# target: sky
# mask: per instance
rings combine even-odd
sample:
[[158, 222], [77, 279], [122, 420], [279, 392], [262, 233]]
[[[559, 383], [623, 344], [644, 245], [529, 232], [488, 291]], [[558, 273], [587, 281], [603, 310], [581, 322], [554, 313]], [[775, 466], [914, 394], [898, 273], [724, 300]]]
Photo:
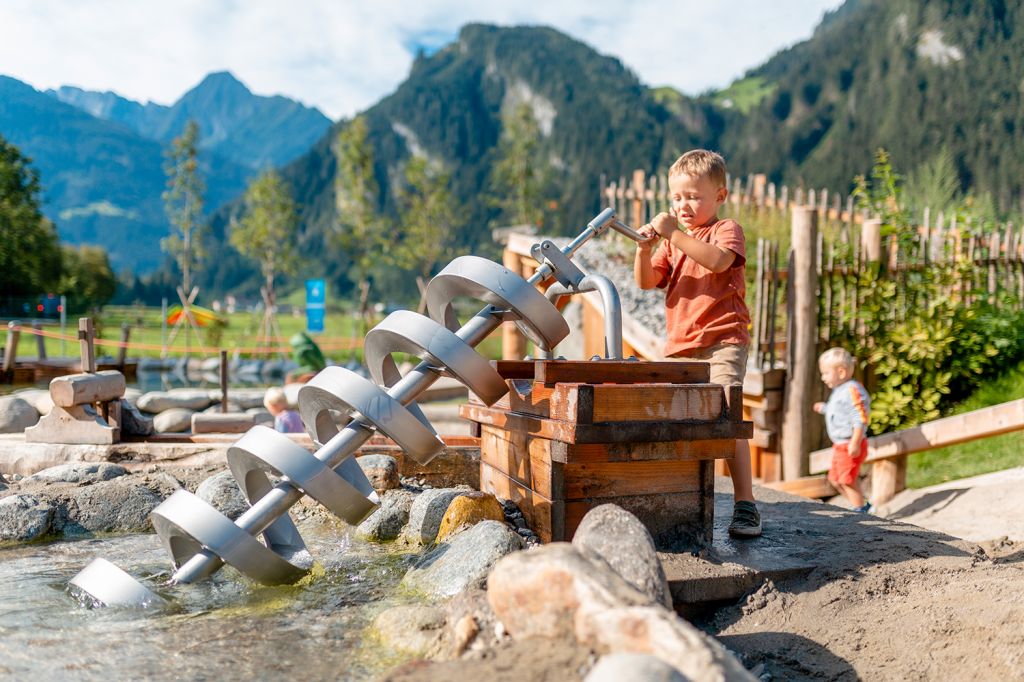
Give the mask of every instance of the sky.
[[0, 0], [0, 74], [19, 79], [41, 90], [66, 85], [117, 93], [132, 100], [171, 104], [210, 72], [229, 70], [258, 95], [284, 95], [316, 107], [333, 119], [357, 114], [394, 90], [406, 77], [418, 48], [431, 52], [454, 40], [461, 26], [474, 22], [502, 25], [548, 25], [588, 44], [604, 54], [617, 57], [648, 86], [668, 85], [690, 95], [725, 86], [778, 51], [809, 37], [825, 13], [840, 6], [843, 0], [637, 0], [628, 3], [617, 0], [488, 0], [421, 0], [412, 3], [387, 0]]

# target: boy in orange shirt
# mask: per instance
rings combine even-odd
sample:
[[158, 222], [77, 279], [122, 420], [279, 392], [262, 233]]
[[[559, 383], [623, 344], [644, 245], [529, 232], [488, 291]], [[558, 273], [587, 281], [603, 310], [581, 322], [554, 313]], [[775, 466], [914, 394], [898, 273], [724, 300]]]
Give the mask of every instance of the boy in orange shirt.
[[[648, 236], [660, 236], [663, 240], [652, 254], [654, 241], [638, 243], [634, 267], [635, 280], [641, 289], [662, 288], [666, 291], [667, 358], [702, 360], [710, 362], [711, 382], [725, 385], [742, 384], [745, 375], [750, 318], [745, 301], [745, 241], [741, 226], [733, 220], [718, 218], [718, 211], [728, 196], [725, 161], [719, 154], [704, 150], [694, 150], [682, 155], [669, 169], [668, 182], [671, 200], [671, 213], [661, 213], [637, 231]], [[736, 441], [736, 455], [729, 463], [734, 486], [734, 512], [728, 532], [734, 537], [748, 538], [761, 536], [761, 519], [753, 498], [749, 445], [745, 439]]]

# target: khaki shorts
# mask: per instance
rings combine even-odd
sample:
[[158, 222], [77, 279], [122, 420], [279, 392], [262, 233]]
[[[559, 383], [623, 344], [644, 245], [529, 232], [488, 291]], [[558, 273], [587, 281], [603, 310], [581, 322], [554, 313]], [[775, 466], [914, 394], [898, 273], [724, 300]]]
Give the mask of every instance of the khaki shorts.
[[697, 360], [708, 361], [710, 365], [710, 382], [723, 385], [743, 384], [747, 362], [748, 350], [745, 346], [727, 343], [721, 343], [710, 347], [685, 351], [686, 356], [674, 356], [666, 359], [676, 361]]

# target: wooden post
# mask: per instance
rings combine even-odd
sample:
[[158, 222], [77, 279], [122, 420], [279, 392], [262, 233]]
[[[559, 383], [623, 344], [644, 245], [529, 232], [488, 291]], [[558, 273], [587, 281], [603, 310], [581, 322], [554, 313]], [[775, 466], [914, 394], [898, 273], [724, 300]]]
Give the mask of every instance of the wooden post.
[[878, 262], [881, 258], [881, 229], [882, 221], [876, 218], [875, 219], [865, 220], [862, 225], [861, 240], [861, 248], [865, 256], [866, 262]]
[[86, 317], [79, 319], [79, 330], [78, 335], [80, 342], [81, 368], [83, 373], [96, 373], [95, 352], [93, 343], [94, 335], [94, 327], [91, 318]]
[[123, 372], [126, 364], [127, 346], [130, 335], [130, 325], [126, 322], [121, 325], [120, 345], [118, 350], [117, 365], [119, 370]]
[[645, 174], [641, 168], [634, 171], [632, 181], [632, 192], [633, 196], [632, 209], [632, 221], [633, 226], [640, 226], [647, 222], [644, 218], [644, 200], [646, 187]]
[[228, 380], [227, 351], [221, 348], [220, 353], [220, 366], [219, 366], [221, 390], [221, 403], [220, 410], [222, 414], [228, 412]]
[[[525, 337], [514, 324], [502, 324], [502, 359], [507, 360], [521, 360], [526, 356], [527, 342]], [[522, 275], [522, 257], [506, 247], [503, 253], [503, 265], [515, 274]]]
[[791, 228], [792, 255], [789, 276], [792, 283], [792, 292], [790, 328], [791, 363], [788, 370], [782, 433], [783, 479], [790, 480], [807, 475], [809, 464], [808, 455], [811, 449], [811, 432], [808, 425], [812, 416], [812, 400], [815, 393], [817, 374], [817, 268], [817, 212], [813, 207], [801, 206], [793, 209]]
[[4, 373], [12, 372], [16, 363], [17, 349], [20, 334], [20, 330], [17, 322], [12, 320], [8, 324], [8, 330], [4, 353], [3, 364], [2, 369]]
[[45, 339], [41, 333], [42, 330], [40, 322], [33, 322], [33, 329], [36, 333], [37, 355], [39, 360], [45, 360], [47, 356], [46, 357]]

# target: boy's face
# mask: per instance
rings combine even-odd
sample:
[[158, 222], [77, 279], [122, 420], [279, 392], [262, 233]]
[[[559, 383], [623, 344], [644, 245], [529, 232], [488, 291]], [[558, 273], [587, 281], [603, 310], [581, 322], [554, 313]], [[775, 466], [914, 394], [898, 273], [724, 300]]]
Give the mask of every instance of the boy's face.
[[718, 187], [710, 177], [684, 174], [678, 174], [670, 177], [668, 181], [673, 214], [684, 229], [704, 226], [714, 221], [720, 206], [724, 203], [728, 193], [726, 187]]
[[819, 363], [819, 367], [822, 380], [829, 388], [834, 388], [847, 380], [851, 376], [848, 368], [841, 364], [835, 363], [828, 364], [824, 363]]

